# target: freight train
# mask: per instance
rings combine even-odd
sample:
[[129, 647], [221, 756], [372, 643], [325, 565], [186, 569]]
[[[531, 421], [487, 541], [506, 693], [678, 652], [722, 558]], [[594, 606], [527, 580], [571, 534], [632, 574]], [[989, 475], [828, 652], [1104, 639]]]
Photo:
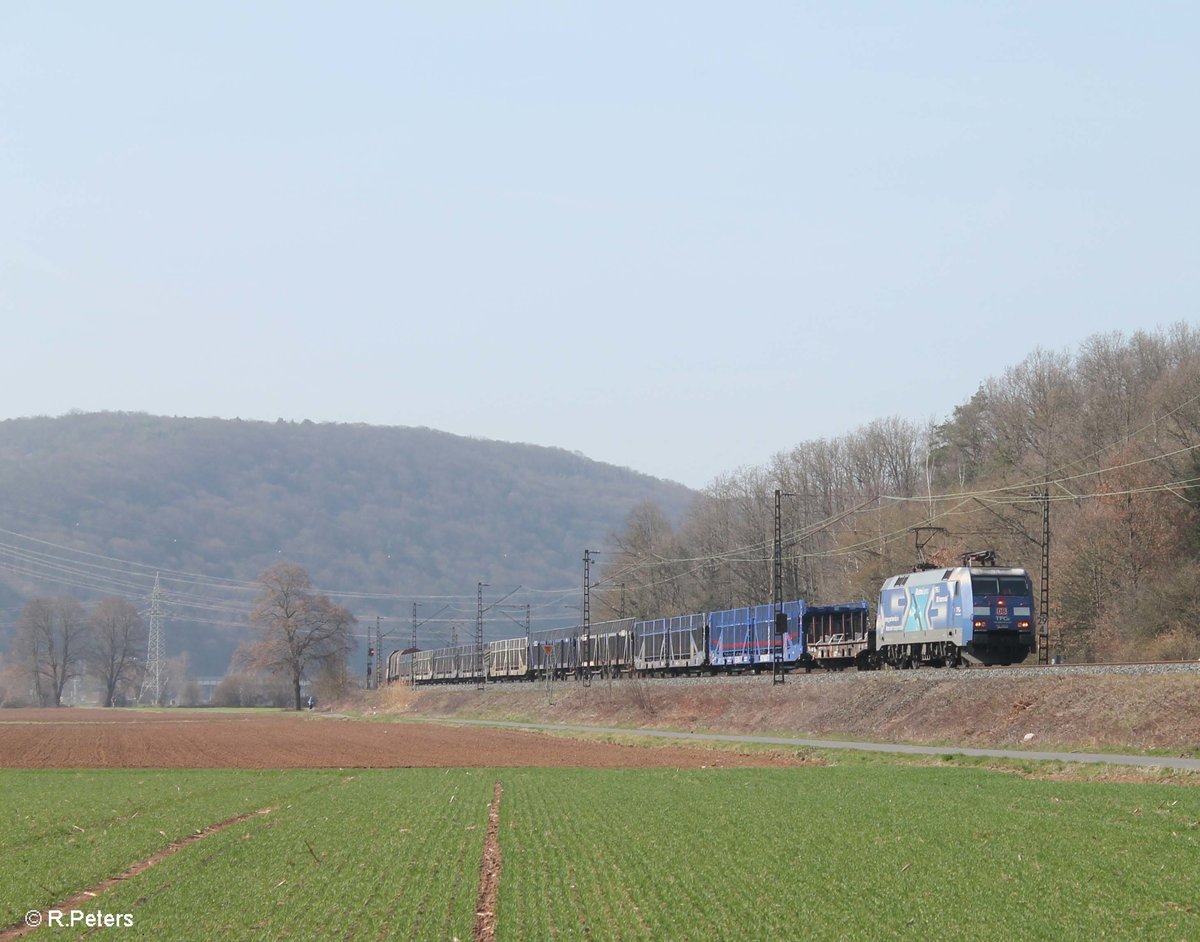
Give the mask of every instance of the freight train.
[[[645, 620], [629, 618], [531, 633], [528, 637], [454, 646], [411, 654], [412, 679], [418, 683], [455, 681], [584, 677], [589, 676], [614, 677], [630, 673], [643, 676], [729, 671], [771, 671], [777, 662], [789, 670], [809, 663], [803, 620], [810, 610], [802, 600], [785, 601], [778, 616], [772, 604]], [[394, 651], [388, 658], [387, 679], [390, 683], [402, 677], [405, 655]], [[864, 616], [868, 604], [860, 603]]]
[[873, 622], [867, 600], [812, 607], [800, 599], [784, 602], [779, 612], [770, 604], [644, 620], [626, 619], [549, 630], [477, 645], [472, 643], [406, 654], [394, 650], [387, 659], [386, 682], [440, 683], [602, 677], [707, 674], [777, 670], [911, 668], [924, 665], [957, 667], [965, 663], [1008, 664], [1023, 661], [1035, 647], [1032, 586], [1025, 569], [996, 567], [991, 557], [964, 559], [964, 565], [938, 570], [925, 569], [890, 577], [883, 582]]

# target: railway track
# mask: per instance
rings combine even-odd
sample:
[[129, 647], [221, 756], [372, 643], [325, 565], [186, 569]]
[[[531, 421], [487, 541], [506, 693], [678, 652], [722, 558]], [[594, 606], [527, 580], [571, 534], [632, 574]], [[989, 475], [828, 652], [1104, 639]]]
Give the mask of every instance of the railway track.
[[1011, 671], [1059, 673], [1166, 673], [1178, 671], [1189, 672], [1200, 672], [1200, 660], [1176, 660], [1170, 661], [1089, 662], [1048, 664], [1028, 663], [1003, 667], [971, 666], [971, 670]]
[[[1200, 674], [1200, 660], [1172, 661], [1071, 663], [1051, 665], [1027, 664], [1005, 666], [965, 665], [954, 668], [924, 666], [917, 669], [859, 671], [853, 668], [805, 671], [795, 670], [786, 673], [786, 684], [816, 683], [824, 678], [841, 677], [861, 674], [865, 677], [885, 676], [918, 680], [964, 676], [1038, 676]], [[752, 685], [771, 681], [770, 670], [760, 673], [681, 674], [672, 676], [639, 676], [624, 672], [615, 678], [594, 675], [589, 682], [593, 686], [631, 687], [638, 684], [663, 685], [717, 684]], [[485, 686], [526, 687], [532, 685], [547, 686], [545, 677], [531, 681], [491, 678]], [[585, 684], [581, 678], [572, 677], [551, 680], [552, 688], [568, 689]], [[420, 683], [419, 687], [455, 687], [476, 681]], [[408, 678], [404, 678], [397, 682], [409, 686]]]
[[[1078, 663], [1050, 665], [1026, 664], [1005, 666], [963, 665], [957, 668], [932, 667], [904, 670], [886, 669], [860, 672], [852, 668], [837, 670], [790, 671], [786, 683], [800, 683], [825, 677], [853, 675], [925, 678], [929, 679], [962, 675], [990, 675], [995, 676], [1016, 675], [1145, 675], [1179, 673], [1200, 674], [1200, 661], [1194, 660], [1178, 661]], [[751, 673], [707, 675], [684, 675], [657, 677], [624, 675], [612, 680], [595, 676], [591, 681], [592, 685], [640, 683], [657, 684], [704, 683], [770, 683], [770, 671], [759, 675]], [[554, 685], [582, 683], [574, 678], [554, 681]]]

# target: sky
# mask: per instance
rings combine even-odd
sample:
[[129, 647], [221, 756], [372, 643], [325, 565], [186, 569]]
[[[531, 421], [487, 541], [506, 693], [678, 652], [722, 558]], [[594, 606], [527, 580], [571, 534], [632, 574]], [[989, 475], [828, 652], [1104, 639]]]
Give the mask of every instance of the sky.
[[1198, 320], [1200, 5], [1192, 3], [483, 3], [111, 2], [0, 4], [0, 418], [99, 411], [426, 426], [465, 435], [559, 447], [697, 487], [808, 440], [837, 437], [882, 417], [942, 421], [981, 385], [1039, 348], [1069, 352], [1094, 332], [1147, 330]]

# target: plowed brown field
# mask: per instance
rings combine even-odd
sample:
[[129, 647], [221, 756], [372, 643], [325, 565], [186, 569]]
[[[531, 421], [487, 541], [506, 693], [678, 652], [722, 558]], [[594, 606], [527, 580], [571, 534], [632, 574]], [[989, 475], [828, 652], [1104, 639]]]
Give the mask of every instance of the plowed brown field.
[[795, 765], [801, 760], [781, 755], [750, 755], [671, 747], [646, 748], [566, 739], [533, 732], [355, 720], [294, 713], [222, 713], [214, 711], [145, 712], [141, 711], [66, 708], [55, 710], [7, 710], [0, 714], [0, 768], [333, 768], [490, 767], [678, 768]]

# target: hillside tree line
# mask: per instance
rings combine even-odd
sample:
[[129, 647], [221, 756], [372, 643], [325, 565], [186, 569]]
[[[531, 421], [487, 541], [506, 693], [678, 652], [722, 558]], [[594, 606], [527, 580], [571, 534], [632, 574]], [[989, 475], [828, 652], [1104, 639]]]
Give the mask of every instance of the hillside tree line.
[[940, 424], [885, 417], [836, 438], [806, 441], [775, 455], [767, 466], [744, 468], [713, 481], [677, 528], [652, 502], [632, 510], [603, 569], [602, 613], [654, 616], [760, 603], [771, 599], [775, 491], [781, 491], [785, 596], [820, 604], [876, 597], [882, 579], [924, 562], [949, 566], [964, 552], [994, 548], [1002, 565], [1026, 566], [1040, 595], [1043, 507], [1050, 506], [1050, 649], [1078, 660], [1126, 657], [1200, 657], [1200, 331], [1183, 322], [1156, 332], [1094, 334], [1074, 354], [1037, 350], [981, 387]]

